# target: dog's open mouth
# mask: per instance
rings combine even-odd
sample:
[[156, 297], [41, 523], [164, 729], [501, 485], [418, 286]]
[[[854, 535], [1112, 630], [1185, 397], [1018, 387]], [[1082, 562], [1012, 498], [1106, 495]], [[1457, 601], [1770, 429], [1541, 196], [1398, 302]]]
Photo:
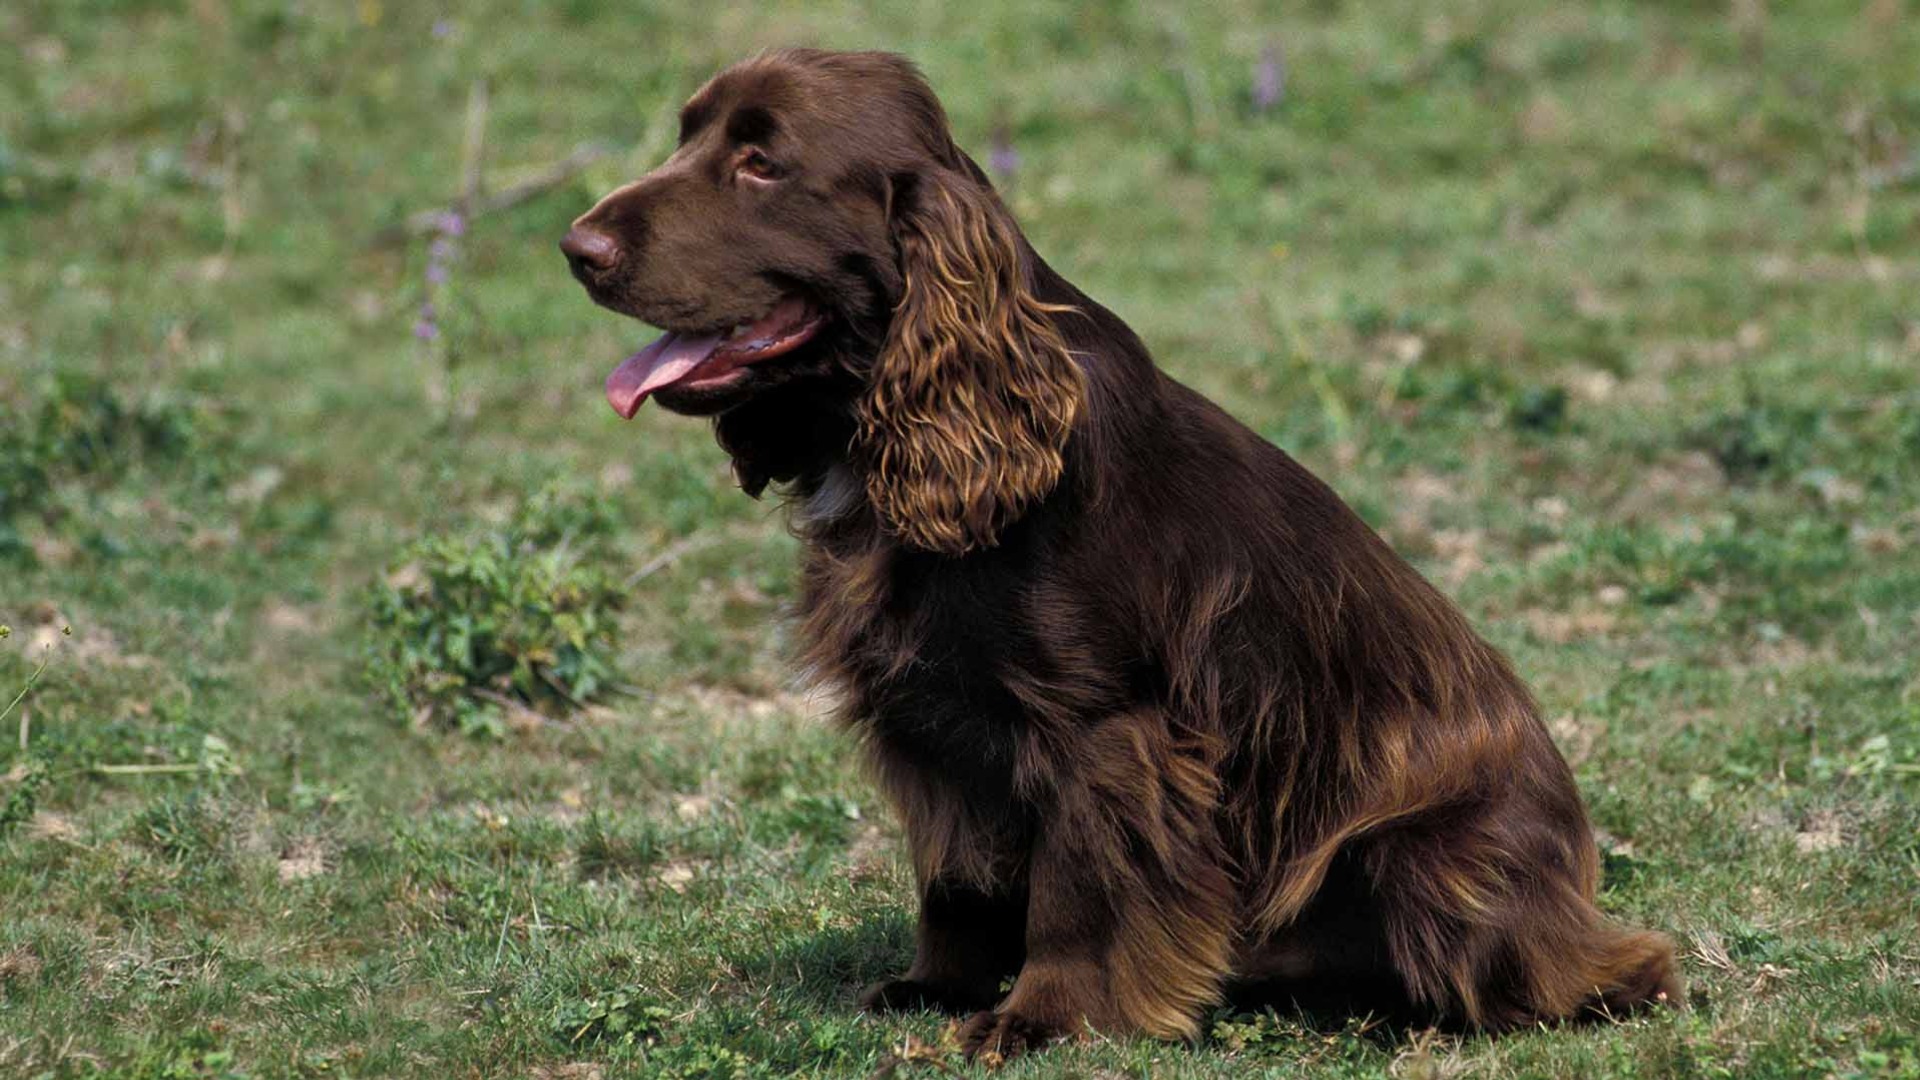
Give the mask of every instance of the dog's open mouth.
[[813, 337], [825, 321], [825, 316], [797, 297], [787, 297], [755, 322], [740, 324], [727, 333], [696, 336], [667, 333], [620, 364], [607, 378], [605, 386], [608, 401], [621, 417], [629, 420], [648, 396], [668, 386], [704, 387], [731, 379], [739, 368], [788, 353]]

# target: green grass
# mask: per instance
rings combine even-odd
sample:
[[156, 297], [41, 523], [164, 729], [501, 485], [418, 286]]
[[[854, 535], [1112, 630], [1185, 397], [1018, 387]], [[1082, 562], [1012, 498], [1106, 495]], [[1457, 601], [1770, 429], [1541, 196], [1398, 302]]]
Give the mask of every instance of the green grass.
[[[1611, 1026], [1462, 1041], [1222, 1013], [1197, 1047], [1124, 1040], [1063, 1049], [1007, 1070], [1010, 1076], [1920, 1076], [1920, 80], [1920, 7], [1914, 3], [1516, 2], [1253, 5], [506, 3], [432, 4], [27, 0], [0, 8], [0, 615], [0, 709], [52, 658], [0, 735], [0, 1076], [839, 1076], [940, 1075], [938, 1020], [858, 1016], [853, 992], [907, 960], [911, 893], [895, 824], [782, 661], [795, 551], [776, 514], [734, 492], [705, 425], [650, 410], [622, 425], [599, 400], [598, 381], [644, 332], [587, 304], [552, 246], [571, 216], [658, 156], [677, 102], [721, 63], [781, 42], [898, 48], [922, 62], [977, 155], [1003, 127], [1022, 158], [1008, 197], [1041, 252], [1141, 331], [1165, 365], [1314, 467], [1453, 595], [1531, 678], [1605, 834], [1607, 909], [1682, 940], [1692, 1008]], [[399, 709], [367, 663], [386, 644], [375, 598], [410, 550], [474, 551], [552, 484], [586, 498], [599, 521], [510, 550], [630, 584], [607, 646], [612, 683], [585, 712], [522, 694], [464, 734]], [[456, 194], [468, 87], [491, 81], [486, 163], [497, 183], [598, 140], [619, 151], [547, 196], [472, 222], [450, 263], [434, 343], [413, 338], [429, 243], [380, 240], [404, 216]], [[1286, 98], [1269, 112], [1249, 107], [1254, 64], [1270, 44], [1285, 48]]]

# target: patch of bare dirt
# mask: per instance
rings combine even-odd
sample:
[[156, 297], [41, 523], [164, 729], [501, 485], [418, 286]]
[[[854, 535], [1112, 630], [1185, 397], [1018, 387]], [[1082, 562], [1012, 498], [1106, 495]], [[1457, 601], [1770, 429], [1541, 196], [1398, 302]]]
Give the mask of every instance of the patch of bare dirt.
[[1619, 622], [1616, 612], [1603, 609], [1584, 608], [1569, 611], [1563, 610], [1529, 609], [1521, 615], [1531, 631], [1542, 640], [1558, 645], [1563, 645], [1579, 640], [1604, 636], [1614, 630]]
[[310, 635], [320, 629], [320, 620], [314, 608], [276, 600], [267, 604], [262, 613], [261, 620], [264, 626], [275, 633], [289, 635]]
[[[111, 633], [84, 620], [77, 624], [54, 601], [43, 599], [26, 606], [21, 646], [27, 655], [35, 660], [51, 654], [56, 662], [105, 667], [152, 667], [155, 663], [152, 657], [126, 653]], [[6, 611], [0, 611], [0, 623], [9, 622]]]
[[1599, 735], [1598, 725], [1591, 721], [1584, 721], [1572, 714], [1564, 714], [1552, 719], [1547, 725], [1551, 735], [1571, 766], [1577, 767], [1590, 757]]
[[820, 714], [816, 695], [782, 691], [769, 694], [754, 694], [724, 687], [695, 685], [685, 691], [689, 703], [702, 715], [719, 721], [763, 724], [780, 717], [812, 717]]
[[1700, 451], [1690, 451], [1665, 456], [1643, 471], [1631, 476], [1614, 505], [1614, 513], [1631, 520], [1659, 519], [1716, 508], [1724, 502], [1726, 483], [1724, 474], [1712, 457]]
[[1483, 529], [1439, 529], [1432, 533], [1433, 552], [1442, 560], [1441, 575], [1448, 588], [1456, 588], [1486, 565], [1483, 555], [1485, 536]]
[[683, 893], [697, 876], [696, 864], [687, 861], [673, 860], [661, 867], [654, 875], [654, 880], [660, 885], [675, 893]]
[[281, 852], [277, 865], [278, 878], [283, 885], [318, 877], [326, 873], [328, 868], [323, 845], [316, 839], [308, 837], [295, 840]]
[[1804, 855], [1843, 848], [1849, 844], [1845, 818], [1836, 811], [1816, 811], [1806, 819], [1794, 835], [1795, 847]]
[[56, 811], [42, 809], [37, 811], [26, 824], [26, 835], [33, 840], [49, 840], [74, 843], [80, 843], [81, 830], [71, 817]]
[[1864, 552], [1873, 555], [1887, 555], [1896, 553], [1904, 549], [1907, 545], [1906, 539], [1899, 530], [1888, 527], [1872, 527], [1856, 524], [1850, 528], [1850, 540]]
[[0, 951], [0, 985], [15, 983], [25, 984], [36, 980], [43, 969], [43, 963], [31, 947], [23, 944]]
[[681, 821], [690, 823], [702, 819], [711, 813], [715, 801], [712, 795], [700, 793], [675, 795], [673, 799], [674, 815]]
[[604, 1071], [599, 1064], [585, 1062], [576, 1062], [556, 1065], [536, 1066], [531, 1074], [533, 1080], [604, 1080]]
[[866, 880], [884, 875], [891, 865], [896, 845], [882, 826], [877, 823], [869, 822], [856, 835], [849, 846], [847, 854], [851, 872], [856, 880]]

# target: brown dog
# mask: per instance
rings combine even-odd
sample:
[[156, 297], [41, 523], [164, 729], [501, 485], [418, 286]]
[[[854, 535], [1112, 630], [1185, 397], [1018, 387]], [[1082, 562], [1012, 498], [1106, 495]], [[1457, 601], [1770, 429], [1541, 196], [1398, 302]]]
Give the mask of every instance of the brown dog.
[[1596, 849], [1572, 776], [1507, 661], [1319, 480], [1212, 404], [1159, 372], [1129, 327], [1052, 271], [1028, 245], [979, 168], [954, 144], [938, 100], [908, 62], [888, 54], [782, 51], [750, 59], [713, 78], [684, 108], [679, 149], [656, 171], [610, 194], [577, 221], [561, 247], [596, 301], [670, 331], [608, 378], [609, 401], [626, 417], [649, 395], [676, 412], [710, 416], [747, 492], [782, 483], [806, 551], [802, 635], [813, 672], [844, 692], [845, 714], [903, 820], [921, 890], [917, 956], [907, 974], [866, 991], [868, 1008], [937, 1007], [967, 1013], [965, 1049], [1008, 1054], [1087, 1029], [1184, 1037], [1229, 987], [1489, 1031], [1628, 1008], [1677, 993], [1668, 939], [1611, 925], [1595, 907]]

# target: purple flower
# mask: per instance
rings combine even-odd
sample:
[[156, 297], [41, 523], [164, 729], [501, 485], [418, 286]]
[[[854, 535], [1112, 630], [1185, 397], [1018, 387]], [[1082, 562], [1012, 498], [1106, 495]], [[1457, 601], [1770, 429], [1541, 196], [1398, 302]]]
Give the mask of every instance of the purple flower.
[[436, 338], [439, 333], [436, 310], [432, 302], [428, 301], [421, 304], [418, 317], [413, 330], [415, 337], [422, 341], [430, 341]]
[[438, 19], [432, 25], [431, 32], [433, 37], [437, 39], [444, 39], [450, 36], [453, 30], [453, 24], [447, 19]]
[[1285, 90], [1286, 68], [1284, 57], [1278, 46], [1268, 46], [1264, 51], [1254, 73], [1254, 83], [1252, 93], [1252, 103], [1256, 111], [1264, 112], [1272, 108], [1282, 100]]
[[1007, 129], [1003, 126], [995, 129], [991, 142], [989, 156], [989, 168], [1004, 181], [1011, 179], [1020, 167], [1021, 157], [1018, 151], [1013, 145]]
[[434, 222], [435, 234], [429, 246], [427, 261], [423, 273], [425, 298], [420, 306], [418, 318], [413, 328], [413, 335], [423, 343], [437, 340], [441, 333], [434, 300], [450, 278], [449, 265], [457, 254], [457, 238], [465, 234], [466, 219], [459, 211], [447, 211], [440, 214]]

